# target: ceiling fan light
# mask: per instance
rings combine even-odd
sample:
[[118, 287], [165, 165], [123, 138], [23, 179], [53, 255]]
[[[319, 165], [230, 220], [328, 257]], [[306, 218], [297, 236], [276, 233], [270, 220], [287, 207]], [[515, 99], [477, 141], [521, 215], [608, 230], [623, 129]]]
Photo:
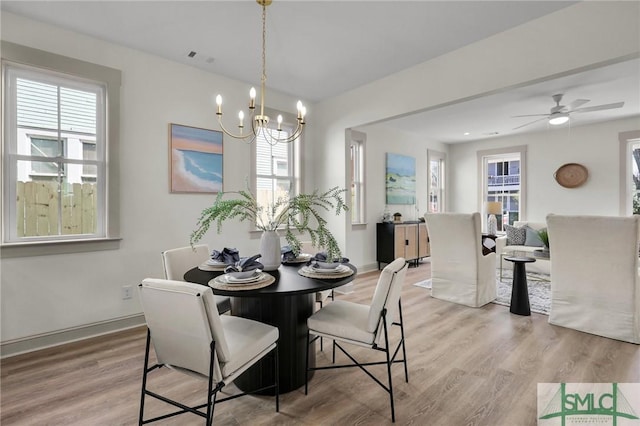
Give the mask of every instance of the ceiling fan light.
[[560, 125], [565, 123], [569, 121], [569, 117], [567, 113], [558, 113], [552, 115], [549, 120], [549, 124], [554, 125]]

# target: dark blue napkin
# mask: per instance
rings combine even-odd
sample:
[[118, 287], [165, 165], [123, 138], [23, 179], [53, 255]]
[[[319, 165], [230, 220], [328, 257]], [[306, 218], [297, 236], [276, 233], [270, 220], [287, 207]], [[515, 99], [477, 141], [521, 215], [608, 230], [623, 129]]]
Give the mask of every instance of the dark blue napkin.
[[213, 250], [211, 254], [211, 259], [230, 265], [240, 261], [239, 251], [234, 248], [228, 248], [224, 247], [223, 251]]
[[334, 263], [334, 262], [341, 263], [348, 263], [349, 259], [344, 257], [336, 258], [332, 260], [328, 260], [327, 253], [323, 251], [315, 254], [307, 263], [307, 266], [320, 267], [317, 262]]
[[287, 262], [294, 261], [297, 257], [294, 253], [290, 246], [286, 245], [288, 246], [284, 246], [281, 248], [282, 260], [283, 262]]
[[248, 258], [244, 258], [238, 261], [233, 264], [226, 267], [224, 271], [226, 273], [235, 272], [250, 271], [258, 269], [263, 269], [264, 265], [256, 260], [262, 256], [258, 254]]

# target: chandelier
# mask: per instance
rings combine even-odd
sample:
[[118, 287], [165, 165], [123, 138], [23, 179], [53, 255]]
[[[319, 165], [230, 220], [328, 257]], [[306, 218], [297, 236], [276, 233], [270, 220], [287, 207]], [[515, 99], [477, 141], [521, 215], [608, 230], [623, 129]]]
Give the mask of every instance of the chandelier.
[[249, 104], [251, 132], [244, 132], [244, 112], [241, 110], [238, 115], [239, 120], [238, 129], [238, 133], [234, 134], [225, 128], [222, 122], [222, 97], [218, 94], [216, 98], [217, 109], [216, 113], [220, 127], [224, 133], [236, 139], [239, 139], [249, 143], [253, 142], [259, 135], [265, 139], [269, 144], [274, 145], [278, 143], [289, 143], [294, 141], [302, 135], [304, 129], [306, 109], [299, 100], [297, 103], [297, 124], [295, 129], [291, 133], [283, 132], [282, 127], [283, 118], [279, 114], [277, 118], [277, 129], [269, 127], [270, 118], [264, 113], [265, 97], [266, 69], [266, 7], [272, 3], [272, 0], [256, 0], [256, 2], [262, 6], [262, 67], [260, 101], [260, 113], [256, 116], [256, 91], [254, 87], [251, 88], [249, 94]]

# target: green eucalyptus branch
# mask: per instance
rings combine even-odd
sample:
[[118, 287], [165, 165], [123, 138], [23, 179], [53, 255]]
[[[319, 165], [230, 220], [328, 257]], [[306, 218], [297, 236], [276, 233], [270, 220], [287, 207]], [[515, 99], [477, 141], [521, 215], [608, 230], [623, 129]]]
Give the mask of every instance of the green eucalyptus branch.
[[[221, 232], [223, 222], [232, 219], [237, 219], [241, 221], [250, 220], [262, 231], [269, 231], [284, 228], [286, 241], [296, 256], [301, 252], [301, 244], [296, 233], [308, 234], [313, 246], [325, 249], [329, 259], [339, 258], [342, 254], [335, 238], [327, 226], [327, 222], [321, 213], [333, 211], [337, 215], [349, 210], [342, 197], [346, 190], [335, 187], [321, 193], [317, 189], [309, 194], [299, 194], [291, 198], [280, 198], [274, 203], [266, 206], [266, 224], [263, 218], [264, 206], [260, 206], [252, 193], [248, 190], [233, 192], [219, 192], [213, 205], [203, 210], [196, 224], [196, 228], [191, 234], [190, 241], [192, 246], [203, 238], [210, 228], [211, 224], [215, 222], [217, 233]], [[235, 199], [225, 199], [225, 195], [237, 194]]]

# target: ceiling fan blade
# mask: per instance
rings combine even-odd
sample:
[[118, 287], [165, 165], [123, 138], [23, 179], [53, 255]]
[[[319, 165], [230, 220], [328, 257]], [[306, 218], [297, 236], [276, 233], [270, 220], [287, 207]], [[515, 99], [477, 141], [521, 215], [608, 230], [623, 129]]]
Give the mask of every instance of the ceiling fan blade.
[[616, 102], [618, 103], [605, 104], [596, 106], [581, 108], [571, 111], [572, 112], [580, 113], [584, 112], [588, 112], [595, 111], [611, 109], [620, 108], [624, 105], [624, 102]]
[[586, 103], [590, 102], [590, 100], [584, 99], [577, 99], [572, 102], [566, 107], [569, 112], [574, 110], [583, 105]]
[[547, 116], [544, 117], [525, 124], [519, 126], [512, 129], [512, 130], [516, 130], [521, 128], [532, 124], [540, 121], [548, 119], [547, 118]]
[[545, 116], [545, 117], [549, 115], [550, 114], [533, 114], [529, 115], [522, 115], [512, 116], [512, 118], [525, 117], [532, 117], [541, 116], [539, 117]]

